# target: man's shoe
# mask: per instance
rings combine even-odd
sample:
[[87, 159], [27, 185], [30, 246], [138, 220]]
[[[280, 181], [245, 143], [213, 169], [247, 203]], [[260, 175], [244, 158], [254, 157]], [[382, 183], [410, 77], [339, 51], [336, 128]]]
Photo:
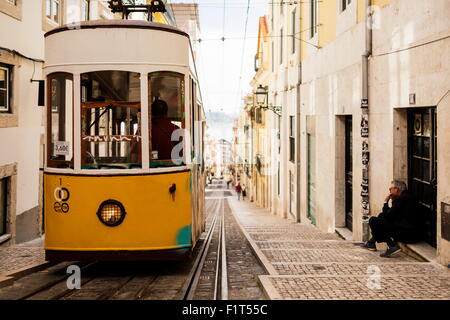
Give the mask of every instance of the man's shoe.
[[396, 246], [389, 247], [385, 252], [380, 254], [380, 257], [388, 257], [395, 253], [399, 252], [401, 249], [398, 245], [394, 245]]
[[366, 242], [362, 244], [361, 243], [361, 247], [372, 251], [377, 251], [376, 244], [372, 242], [366, 241], [368, 242]]

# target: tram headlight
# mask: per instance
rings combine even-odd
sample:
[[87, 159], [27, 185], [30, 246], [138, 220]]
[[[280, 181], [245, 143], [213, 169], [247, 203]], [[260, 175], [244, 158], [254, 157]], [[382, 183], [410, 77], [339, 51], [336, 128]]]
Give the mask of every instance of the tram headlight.
[[126, 214], [124, 206], [118, 201], [109, 199], [105, 201], [100, 205], [98, 210], [97, 215], [100, 221], [104, 224], [111, 227], [120, 225], [124, 219]]

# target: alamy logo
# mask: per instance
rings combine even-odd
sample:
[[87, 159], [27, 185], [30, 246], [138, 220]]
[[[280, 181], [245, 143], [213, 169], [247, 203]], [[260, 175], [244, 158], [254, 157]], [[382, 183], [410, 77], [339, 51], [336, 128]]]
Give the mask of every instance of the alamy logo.
[[370, 274], [367, 280], [367, 287], [372, 290], [380, 290], [382, 289], [381, 284], [381, 270], [378, 266], [374, 265], [370, 265], [367, 269], [367, 273]]
[[68, 278], [66, 282], [67, 288], [70, 290], [77, 289], [81, 289], [81, 270], [79, 266], [75, 265], [70, 265], [67, 269], [67, 274], [71, 274]]

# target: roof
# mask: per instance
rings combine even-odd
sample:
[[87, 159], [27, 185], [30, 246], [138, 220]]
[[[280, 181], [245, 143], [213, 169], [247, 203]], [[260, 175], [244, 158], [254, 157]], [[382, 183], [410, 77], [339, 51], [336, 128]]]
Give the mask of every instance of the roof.
[[96, 20], [86, 21], [64, 25], [51, 30], [45, 34], [45, 38], [53, 34], [66, 31], [70, 31], [82, 29], [112, 28], [148, 29], [165, 31], [174, 33], [189, 37], [187, 33], [177, 28], [170, 25], [153, 22], [150, 22], [142, 20], [124, 20], [115, 19], [111, 20]]

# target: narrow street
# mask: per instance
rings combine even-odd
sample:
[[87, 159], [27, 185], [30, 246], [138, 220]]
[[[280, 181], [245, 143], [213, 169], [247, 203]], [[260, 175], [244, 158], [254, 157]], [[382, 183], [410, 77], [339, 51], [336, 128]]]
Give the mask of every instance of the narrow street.
[[[359, 247], [356, 242], [342, 240], [337, 234], [322, 233], [312, 224], [301, 224], [277, 217], [247, 201], [238, 201], [223, 181], [214, 180], [207, 190], [207, 219], [206, 230], [188, 262], [97, 262], [87, 263], [67, 262], [47, 267], [17, 278], [13, 283], [8, 285], [5, 281], [0, 282], [0, 299], [17, 300], [170, 300], [178, 299], [203, 300], [224, 299], [228, 300], [293, 299], [337, 299], [341, 300], [370, 299], [450, 299], [450, 271], [436, 263], [419, 261], [401, 252], [389, 258], [383, 258], [377, 253]], [[15, 246], [0, 249], [1, 261], [9, 261], [10, 265], [19, 267], [19, 261], [42, 262], [42, 247]], [[81, 290], [69, 290], [66, 283], [69, 276], [66, 271], [69, 265], [81, 266]], [[0, 278], [4, 279], [7, 275], [2, 270]]]

